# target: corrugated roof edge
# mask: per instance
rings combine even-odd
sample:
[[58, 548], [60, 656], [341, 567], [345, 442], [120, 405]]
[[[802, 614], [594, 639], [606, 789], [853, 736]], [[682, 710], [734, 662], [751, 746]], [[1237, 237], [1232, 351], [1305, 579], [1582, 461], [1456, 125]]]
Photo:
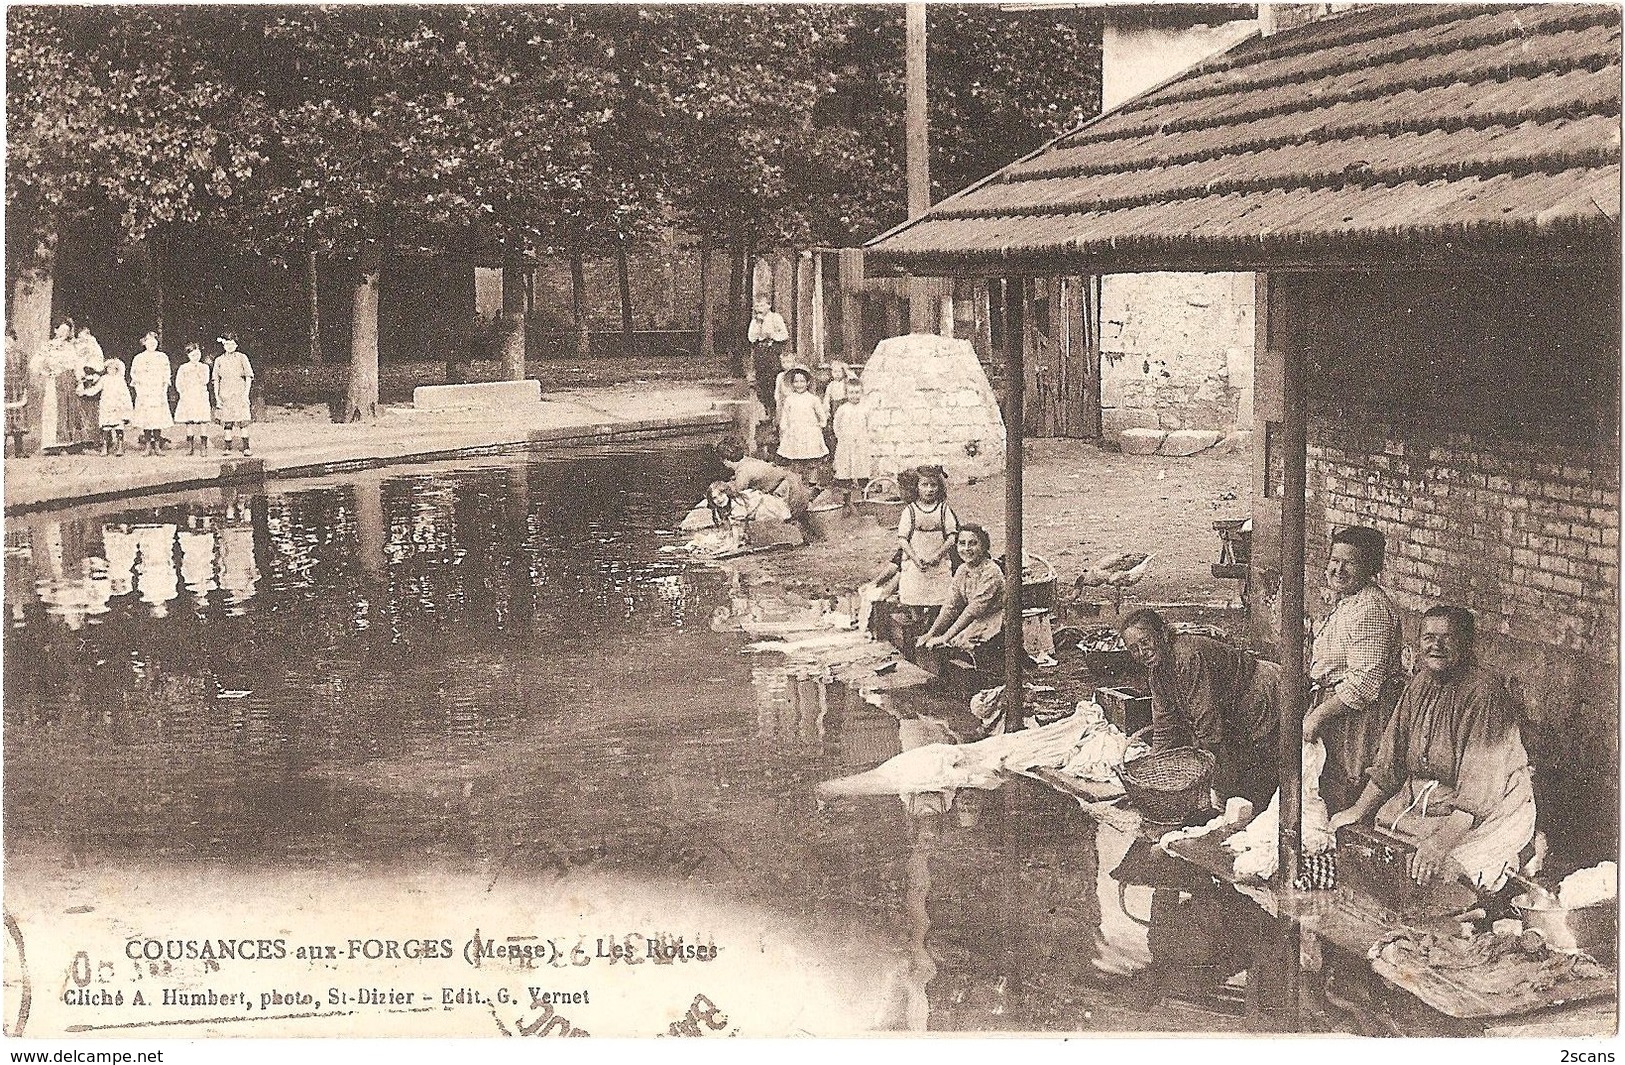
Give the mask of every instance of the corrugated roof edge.
[[1260, 38], [1260, 33], [1256, 30], [1230, 46], [1191, 65], [1094, 117], [1058, 134], [1030, 152], [939, 201], [919, 217], [906, 220], [865, 242], [861, 247], [870, 248], [932, 217], [932, 211], [998, 180], [1012, 168], [1042, 155], [1063, 139], [1075, 135], [1137, 103], [1148, 95], [1159, 92], [1204, 65]]

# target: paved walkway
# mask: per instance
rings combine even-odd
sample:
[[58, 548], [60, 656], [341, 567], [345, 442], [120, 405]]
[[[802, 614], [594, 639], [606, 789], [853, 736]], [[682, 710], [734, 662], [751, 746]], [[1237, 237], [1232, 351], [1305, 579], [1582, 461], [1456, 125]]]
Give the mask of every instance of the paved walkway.
[[173, 449], [162, 457], [145, 457], [129, 442], [126, 456], [65, 455], [4, 460], [5, 513], [10, 514], [136, 494], [192, 488], [222, 483], [317, 475], [343, 470], [490, 453], [625, 441], [724, 430], [733, 423], [731, 393], [725, 385], [633, 385], [551, 392], [533, 407], [494, 410], [420, 411], [409, 406], [392, 407], [372, 423], [336, 424], [323, 420], [276, 417], [252, 426], [252, 459], [220, 452], [218, 426], [209, 457], [189, 457]]

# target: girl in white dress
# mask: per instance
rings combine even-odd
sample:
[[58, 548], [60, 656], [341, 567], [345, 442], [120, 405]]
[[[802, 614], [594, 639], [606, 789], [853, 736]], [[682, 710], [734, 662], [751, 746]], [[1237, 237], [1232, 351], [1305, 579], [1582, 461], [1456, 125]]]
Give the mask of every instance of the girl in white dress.
[[201, 437], [202, 455], [207, 456], [209, 443], [208, 426], [213, 417], [210, 401], [211, 368], [202, 361], [201, 347], [196, 343], [189, 343], [186, 348], [186, 361], [175, 374], [175, 384], [179, 397], [174, 414], [175, 421], [185, 427], [189, 455], [197, 455], [197, 438]]
[[123, 360], [114, 357], [104, 359], [102, 372], [96, 382], [89, 386], [98, 397], [98, 423], [103, 435], [103, 455], [124, 455], [124, 429], [133, 417], [133, 403]]
[[809, 391], [810, 374], [799, 367], [789, 372], [790, 390], [780, 403], [778, 455], [787, 461], [809, 486], [817, 484], [819, 467], [829, 452], [822, 433], [828, 418], [821, 397]]
[[833, 413], [833, 428], [836, 439], [834, 473], [837, 485], [843, 489], [848, 499], [861, 491], [873, 475], [873, 463], [868, 422], [868, 407], [864, 404], [862, 383], [854, 378], [847, 382], [845, 388], [845, 400]]
[[952, 571], [949, 553], [959, 529], [957, 517], [948, 503], [945, 482], [935, 469], [922, 469], [919, 474], [918, 497], [905, 507], [899, 521], [898, 536], [903, 555], [899, 588], [899, 601], [905, 607], [932, 614], [947, 602], [952, 590]]
[[133, 358], [130, 370], [130, 382], [135, 393], [131, 423], [141, 431], [141, 440], [147, 455], [156, 456], [160, 453], [163, 431], [173, 426], [173, 414], [168, 401], [172, 372], [168, 355], [158, 349], [158, 334], [149, 331], [143, 338], [143, 350]]

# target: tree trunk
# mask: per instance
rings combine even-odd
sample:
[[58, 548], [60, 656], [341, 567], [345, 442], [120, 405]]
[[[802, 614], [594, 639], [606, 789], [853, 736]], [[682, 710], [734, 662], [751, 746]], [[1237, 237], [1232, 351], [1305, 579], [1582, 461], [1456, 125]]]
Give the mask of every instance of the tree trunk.
[[748, 255], [742, 246], [730, 249], [730, 277], [724, 322], [726, 331], [725, 349], [731, 356], [743, 350], [746, 318], [740, 318], [742, 294], [746, 291], [745, 270], [745, 260]]
[[628, 349], [626, 354], [633, 354], [630, 350], [634, 328], [629, 276], [629, 267], [627, 250], [624, 242], [618, 241], [616, 247], [616, 261], [620, 293], [622, 333]]
[[505, 262], [502, 274], [502, 287], [504, 327], [502, 356], [504, 380], [523, 381], [526, 374], [526, 277], [528, 272], [523, 262], [516, 259]]
[[51, 334], [53, 307], [55, 253], [56, 238], [54, 232], [41, 240], [34, 263], [19, 272], [14, 283], [8, 317], [27, 363], [27, 402], [23, 420], [31, 439], [28, 445], [36, 451], [45, 443], [41, 414], [46, 389], [53, 387], [50, 376], [36, 371], [34, 359], [43, 349]]
[[708, 242], [701, 244], [699, 251], [699, 313], [700, 355], [703, 359], [712, 360], [716, 356], [714, 315], [711, 301], [710, 286], [710, 277], [712, 262], [712, 250]]
[[322, 361], [319, 286], [318, 256], [314, 248], [306, 251], [306, 294], [308, 314], [308, 360], [313, 365], [320, 365]]
[[584, 358], [588, 356], [590, 348], [590, 338], [586, 313], [586, 289], [583, 260], [579, 252], [572, 252], [570, 260], [572, 291], [572, 313], [576, 330], [575, 345], [575, 356]]
[[360, 273], [353, 292], [350, 367], [344, 421], [351, 422], [376, 418], [379, 397], [378, 317], [380, 284], [380, 265], [378, 252], [364, 252], [358, 265]]
[[157, 333], [162, 344], [164, 336], [165, 298], [162, 271], [161, 252], [157, 235], [153, 234], [145, 238], [139, 245], [138, 256], [144, 286], [151, 297], [153, 314], [150, 328]]

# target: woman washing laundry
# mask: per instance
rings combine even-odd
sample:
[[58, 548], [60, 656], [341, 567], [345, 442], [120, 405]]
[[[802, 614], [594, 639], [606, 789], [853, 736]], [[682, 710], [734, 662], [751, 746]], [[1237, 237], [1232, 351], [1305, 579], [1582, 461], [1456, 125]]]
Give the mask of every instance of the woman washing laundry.
[[1238, 796], [1248, 799], [1256, 809], [1264, 809], [1280, 786], [1276, 765], [1281, 667], [1214, 638], [1173, 631], [1159, 613], [1145, 607], [1125, 615], [1119, 629], [1128, 652], [1149, 672], [1154, 750], [1192, 744], [1215, 756], [1214, 786], [1222, 799]]
[[1004, 579], [998, 565], [991, 560], [990, 536], [981, 525], [966, 524], [959, 527], [956, 544], [962, 564], [953, 575], [948, 599], [930, 630], [919, 638], [917, 645], [923, 649], [952, 649], [968, 651], [997, 638], [1002, 632], [1004, 608]]
[[1331, 830], [1374, 819], [1376, 826], [1417, 845], [1408, 872], [1418, 883], [1463, 876], [1483, 891], [1496, 891], [1519, 865], [1520, 851], [1533, 840], [1536, 814], [1529, 761], [1510, 701], [1500, 680], [1478, 666], [1474, 658], [1475, 623], [1471, 612], [1456, 606], [1435, 606], [1424, 615], [1419, 647], [1424, 669], [1410, 680], [1380, 741], [1368, 783], [1352, 807], [1330, 818]]
[[735, 437], [725, 437], [717, 444], [717, 455], [732, 475], [729, 482], [735, 490], [754, 489], [778, 497], [787, 504], [792, 518], [798, 521], [804, 517], [811, 496], [804, 482], [794, 471], [746, 455], [743, 446]]

